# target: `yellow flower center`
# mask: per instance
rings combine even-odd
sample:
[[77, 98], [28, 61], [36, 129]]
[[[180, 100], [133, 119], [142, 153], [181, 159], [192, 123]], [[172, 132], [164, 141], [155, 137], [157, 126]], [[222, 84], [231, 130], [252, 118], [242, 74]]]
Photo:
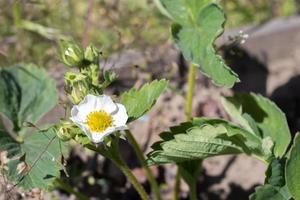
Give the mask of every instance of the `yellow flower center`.
[[94, 132], [102, 132], [113, 125], [113, 120], [110, 114], [109, 114], [103, 110], [99, 110], [101, 111], [95, 111], [88, 114], [87, 119], [87, 124], [90, 130]]

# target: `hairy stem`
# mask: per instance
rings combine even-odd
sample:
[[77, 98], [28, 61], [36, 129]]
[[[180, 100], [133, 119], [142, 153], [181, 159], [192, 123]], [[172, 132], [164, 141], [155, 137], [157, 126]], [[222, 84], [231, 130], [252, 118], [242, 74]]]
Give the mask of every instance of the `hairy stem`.
[[114, 159], [113, 161], [117, 166], [123, 173], [139, 194], [142, 200], [149, 200], [148, 196], [143, 187], [137, 180], [135, 176], [133, 175], [131, 171], [128, 167], [123, 160], [119, 159]]
[[191, 63], [189, 67], [188, 87], [188, 90], [186, 98], [186, 117], [187, 121], [191, 120], [192, 116], [192, 111], [193, 93], [195, 84], [196, 74], [196, 67], [195, 65]]
[[193, 184], [189, 185], [190, 193], [190, 200], [197, 200], [197, 195], [196, 184], [196, 180]]
[[130, 131], [131, 130], [126, 130], [126, 136], [129, 141], [131, 144], [136, 154], [138, 159], [144, 170], [147, 178], [149, 182], [153, 192], [157, 200], [161, 200], [160, 191], [159, 192], [159, 187], [156, 180], [155, 179], [151, 171], [147, 165], [142, 151], [140, 147], [134, 137]]
[[[189, 67], [188, 85], [188, 89], [186, 97], [186, 106], [185, 113], [187, 122], [188, 121], [192, 119], [192, 111], [193, 93], [195, 84], [196, 74], [196, 67], [195, 65], [191, 63]], [[178, 200], [178, 195], [180, 191], [180, 182], [181, 178], [180, 177], [179, 170], [177, 170], [175, 186], [174, 191], [173, 200]], [[194, 187], [191, 188], [191, 194], [190, 195], [191, 197], [197, 195], [192, 193], [196, 193], [196, 191], [192, 189], [192, 188], [196, 188]]]
[[149, 200], [148, 196], [142, 185], [138, 182], [135, 176], [134, 176], [129, 168], [120, 156], [120, 152], [118, 147], [118, 139], [116, 139], [117, 141], [114, 141], [113, 140], [111, 148], [110, 146], [109, 149], [105, 150], [101, 148], [95, 147], [94, 145], [88, 144], [84, 146], [89, 149], [98, 153], [114, 162], [115, 165], [119, 168], [136, 190], [140, 196], [141, 199], [144, 200]]
[[173, 200], [177, 200], [179, 199], [180, 185], [181, 178], [180, 175], [179, 171], [177, 168], [175, 183], [173, 196]]

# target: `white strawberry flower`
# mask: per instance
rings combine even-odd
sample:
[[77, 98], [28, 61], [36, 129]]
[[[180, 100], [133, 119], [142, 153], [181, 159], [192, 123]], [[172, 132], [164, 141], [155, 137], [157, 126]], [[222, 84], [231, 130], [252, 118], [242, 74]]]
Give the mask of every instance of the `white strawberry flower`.
[[78, 105], [74, 105], [71, 111], [71, 115], [70, 119], [81, 129], [82, 129], [92, 142], [97, 143], [103, 141], [104, 137], [109, 135], [117, 131], [127, 129], [126, 123], [128, 118], [127, 114], [126, 109], [122, 104], [114, 103], [110, 97], [106, 95], [102, 95], [98, 96], [88, 94]]

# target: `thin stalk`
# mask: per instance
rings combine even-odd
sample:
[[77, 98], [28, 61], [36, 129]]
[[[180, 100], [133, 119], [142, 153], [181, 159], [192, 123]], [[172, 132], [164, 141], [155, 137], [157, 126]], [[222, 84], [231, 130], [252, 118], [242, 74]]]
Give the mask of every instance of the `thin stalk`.
[[174, 191], [173, 196], [173, 200], [177, 200], [179, 199], [180, 185], [181, 178], [180, 175], [179, 170], [177, 169], [175, 181]]
[[196, 184], [196, 180], [195, 182], [190, 185], [189, 184], [190, 194], [190, 200], [197, 200], [197, 195]]
[[[188, 121], [192, 119], [192, 111], [193, 93], [195, 84], [196, 74], [196, 64], [195, 66], [192, 62], [189, 67], [188, 84], [188, 89], [186, 97], [186, 106], [185, 113], [187, 122]], [[178, 195], [180, 191], [180, 179], [181, 181], [179, 170], [177, 169], [176, 179], [173, 197], [173, 200], [178, 200]], [[191, 197], [197, 195], [191, 193], [196, 193], [197, 192], [193, 189], [192, 188], [196, 188], [196, 186], [191, 188], [190, 188], [191, 195], [190, 193], [190, 195]]]
[[149, 200], [148, 196], [143, 187], [137, 180], [135, 176], [133, 175], [131, 171], [126, 164], [121, 158], [118, 159], [114, 158], [113, 160], [114, 162], [117, 166], [123, 173], [139, 194], [141, 199], [144, 200]]
[[142, 185], [138, 182], [136, 178], [132, 173], [128, 166], [127, 165], [120, 156], [120, 153], [118, 145], [118, 140], [112, 142], [111, 150], [110, 152], [112, 156], [112, 159], [111, 159], [115, 164], [123, 173], [139, 194], [142, 200], [149, 200], [149, 198]]
[[186, 98], [187, 102], [186, 103], [186, 119], [187, 121], [191, 120], [192, 116], [192, 111], [193, 93], [195, 84], [196, 74], [196, 67], [195, 65], [191, 63], [189, 67], [188, 87], [188, 90]]
[[138, 182], [135, 176], [134, 176], [129, 168], [120, 156], [120, 153], [118, 147], [118, 142], [113, 142], [112, 146], [107, 150], [105, 150], [101, 148], [96, 147], [93, 145], [89, 144], [85, 145], [85, 147], [100, 154], [105, 157], [110, 159], [122, 172], [133, 186], [139, 194], [141, 199], [144, 200], [149, 200], [148, 196], [142, 185]]
[[128, 140], [131, 144], [136, 154], [138, 159], [144, 170], [147, 178], [149, 182], [153, 192], [157, 200], [161, 200], [160, 192], [159, 191], [159, 187], [151, 171], [147, 165], [146, 162], [145, 158], [141, 149], [131, 132], [130, 130], [126, 130], [126, 135]]
[[60, 179], [56, 179], [54, 183], [56, 187], [58, 187], [63, 190], [71, 194], [75, 195], [76, 199], [81, 200], [88, 200], [89, 198], [79, 192], [75, 191], [71, 186]]

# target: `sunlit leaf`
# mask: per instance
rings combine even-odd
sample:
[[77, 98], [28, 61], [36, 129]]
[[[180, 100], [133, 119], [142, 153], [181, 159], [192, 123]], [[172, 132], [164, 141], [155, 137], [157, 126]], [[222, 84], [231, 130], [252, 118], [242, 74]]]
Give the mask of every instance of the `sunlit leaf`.
[[276, 187], [266, 184], [268, 185], [260, 186], [262, 187], [257, 187], [255, 193], [250, 196], [250, 200], [290, 200], [291, 198], [291, 197], [286, 187], [281, 187], [283, 188], [277, 189]]
[[250, 196], [250, 200], [263, 200], [267, 199], [284, 200], [288, 200], [292, 197], [287, 187], [285, 179], [285, 162], [286, 162], [285, 158], [279, 159], [275, 157], [274, 157], [269, 161], [269, 165], [268, 168], [266, 172], [265, 184], [266, 185], [257, 187], [255, 193]]
[[166, 80], [162, 79], [163, 80], [157, 80], [153, 81], [150, 83], [145, 84], [141, 89], [137, 90], [134, 88], [122, 94], [121, 99], [121, 103], [126, 107], [127, 113], [129, 117], [128, 121], [132, 121], [140, 117], [150, 110], [151, 108], [155, 103], [157, 99], [166, 88], [168, 83]]
[[197, 65], [203, 74], [212, 79], [213, 83], [219, 86], [232, 87], [237, 82], [239, 82], [238, 75], [231, 70], [224, 62], [224, 61], [220, 56], [216, 54], [216, 50], [214, 48], [214, 41], [222, 34], [225, 21], [225, 15], [222, 9], [212, 0], [205, 0], [201, 1], [197, 0], [161, 0], [162, 5], [171, 16], [175, 22], [172, 26], [172, 38], [187, 60]]
[[48, 131], [42, 133], [37, 131], [33, 132], [30, 136], [27, 137], [23, 143], [19, 143], [13, 140], [6, 132], [2, 131], [0, 133], [0, 151], [7, 151], [10, 160], [8, 164], [7, 164], [9, 168], [8, 173], [8, 179], [19, 187], [25, 190], [29, 190], [34, 188], [47, 189], [50, 187], [54, 179], [60, 176], [60, 171], [62, 168], [62, 164], [60, 163], [61, 157], [67, 151], [65, 146], [59, 142], [53, 129], [49, 129]]
[[300, 173], [299, 169], [300, 165], [300, 134], [298, 133], [297, 133], [294, 140], [294, 143], [290, 151], [290, 154], [287, 161], [286, 166], [286, 180], [288, 188], [292, 195], [295, 199], [300, 199]]
[[[223, 97], [222, 100], [223, 105], [226, 111], [232, 118], [236, 120], [246, 129], [254, 134], [256, 134], [262, 138], [270, 137], [274, 143], [274, 151], [275, 155], [280, 157], [284, 155], [289, 144], [291, 139], [291, 137], [289, 129], [285, 115], [273, 102], [262, 96], [253, 93], [249, 94], [237, 94], [231, 97]], [[256, 127], [252, 126], [255, 122]], [[259, 133], [256, 132], [258, 128]]]
[[259, 156], [260, 154], [261, 145], [260, 140], [255, 139], [252, 141], [247, 138], [248, 133], [244, 134], [246, 131], [227, 122], [217, 120], [214, 122], [206, 122], [208, 123], [194, 121], [194, 123], [185, 123], [179, 126], [173, 127], [170, 128], [170, 132], [164, 132], [159, 136], [163, 139], [151, 146], [153, 150], [148, 154], [148, 164], [179, 163], [187, 161], [203, 159], [209, 157], [221, 155], [245, 153], [249, 155], [256, 152]]

